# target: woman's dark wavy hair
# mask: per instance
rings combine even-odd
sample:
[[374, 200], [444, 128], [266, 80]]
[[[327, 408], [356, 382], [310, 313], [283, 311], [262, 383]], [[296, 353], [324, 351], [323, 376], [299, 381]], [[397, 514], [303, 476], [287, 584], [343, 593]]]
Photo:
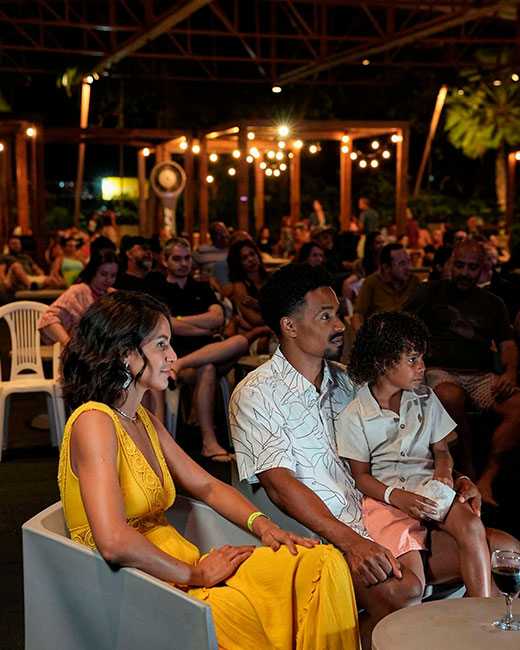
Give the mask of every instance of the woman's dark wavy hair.
[[309, 242], [305, 242], [301, 247], [295, 262], [299, 264], [307, 263], [311, 253], [314, 248], [319, 248], [324, 254], [324, 248], [314, 241]]
[[113, 249], [105, 249], [97, 250], [95, 249], [91, 256], [89, 261], [77, 278], [76, 283], [85, 283], [90, 285], [100, 267], [104, 264], [118, 264], [118, 258]]
[[73, 409], [88, 401], [92, 400], [112, 405], [124, 400], [126, 391], [122, 388], [128, 373], [124, 365], [124, 357], [131, 351], [137, 351], [143, 359], [143, 367], [134, 378], [135, 383], [141, 377], [148, 363], [142, 349], [142, 344], [150, 335], [156, 326], [161, 315], [170, 322], [170, 316], [166, 306], [151, 296], [137, 292], [117, 291], [101, 297], [92, 304], [82, 317], [62, 355], [63, 396], [67, 405]]
[[389, 369], [400, 361], [401, 354], [414, 351], [422, 355], [426, 352], [429, 340], [429, 333], [425, 324], [416, 316], [403, 312], [382, 312], [373, 315], [364, 323], [358, 332], [351, 351], [348, 366], [348, 374], [356, 384], [360, 385], [366, 382], [373, 383]]
[[255, 243], [251, 240], [239, 240], [232, 244], [229, 249], [227, 261], [228, 265], [230, 280], [233, 282], [247, 282], [248, 280], [247, 276], [243, 268], [240, 255], [242, 250], [247, 247], [252, 249], [257, 255], [260, 262], [260, 274], [265, 279], [268, 274], [263, 263], [260, 251]]

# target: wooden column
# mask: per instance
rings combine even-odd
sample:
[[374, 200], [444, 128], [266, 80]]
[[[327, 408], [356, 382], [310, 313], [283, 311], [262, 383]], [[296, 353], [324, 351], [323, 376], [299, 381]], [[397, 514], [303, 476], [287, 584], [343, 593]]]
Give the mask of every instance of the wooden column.
[[239, 138], [238, 142], [241, 155], [238, 160], [237, 181], [237, 200], [238, 228], [241, 230], [249, 231], [249, 173], [248, 164], [246, 159], [247, 155], [247, 147], [248, 143], [247, 134], [247, 129], [245, 125], [241, 124], [239, 134]]
[[261, 159], [255, 159], [254, 165], [255, 177], [255, 198], [254, 202], [255, 222], [255, 232], [258, 233], [260, 229], [265, 222], [265, 204], [264, 189], [265, 173], [260, 167]]
[[291, 222], [294, 223], [300, 220], [301, 214], [301, 150], [295, 148], [293, 151], [293, 157], [290, 161], [290, 206]]
[[[199, 216], [200, 230], [206, 232], [208, 231], [209, 221], [209, 190], [207, 181], [208, 169], [207, 138], [203, 137], [200, 143], [199, 166]], [[193, 230], [193, 223], [186, 223], [185, 227], [189, 234], [190, 241], [192, 240]]]
[[146, 198], [146, 157], [144, 156], [143, 149], [139, 149], [137, 155], [138, 183], [138, 187], [139, 195], [138, 204], [139, 234], [142, 236], [148, 236], [147, 222], [148, 220]]
[[[189, 145], [184, 154], [184, 167], [187, 179], [184, 194], [184, 228], [186, 229], [193, 228], [195, 197], [194, 161], [194, 155], [192, 149], [192, 142], [189, 140]], [[201, 242], [206, 240], [206, 234], [203, 236], [201, 227]]]
[[[80, 142], [78, 149], [78, 160], [76, 181], [75, 190], [74, 215], [74, 224], [79, 227], [81, 204], [81, 196], [83, 187], [85, 152], [85, 142]], [[80, 128], [85, 130], [88, 126], [88, 119], [91, 89], [89, 83], [83, 82], [82, 85], [80, 114]]]
[[515, 152], [508, 153], [507, 164], [507, 183], [506, 206], [506, 211], [505, 215], [506, 219], [506, 228], [508, 233], [510, 234], [514, 216], [516, 192], [516, 165], [517, 161]]
[[6, 141], [0, 141], [2, 151], [0, 151], [0, 243], [3, 244], [6, 240], [8, 236], [9, 226], [9, 206], [8, 197], [9, 195], [7, 175], [7, 168], [10, 162], [9, 157], [10, 152]]
[[15, 139], [16, 163], [16, 180], [17, 202], [17, 222], [21, 229], [23, 234], [27, 234], [30, 228], [29, 201], [28, 175], [27, 166], [27, 155], [26, 136], [24, 131], [19, 131], [16, 135]]
[[352, 162], [350, 155], [353, 146], [352, 141], [349, 144], [349, 152], [342, 152], [343, 143], [340, 142], [340, 226], [340, 230], [349, 230], [352, 211]]
[[408, 172], [409, 133], [409, 128], [405, 127], [399, 131], [398, 135], [402, 135], [400, 141], [396, 143], [396, 202], [395, 207], [397, 234], [399, 236], [404, 234], [406, 225], [406, 212], [408, 196], [407, 178]]

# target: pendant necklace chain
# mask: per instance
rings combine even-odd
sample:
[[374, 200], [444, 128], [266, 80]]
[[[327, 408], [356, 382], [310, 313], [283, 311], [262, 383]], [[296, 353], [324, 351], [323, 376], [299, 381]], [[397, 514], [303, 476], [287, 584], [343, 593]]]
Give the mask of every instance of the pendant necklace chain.
[[130, 415], [126, 413], [118, 408], [114, 406], [112, 408], [120, 415], [133, 423], [137, 423], [138, 418], [137, 414], [133, 416]]

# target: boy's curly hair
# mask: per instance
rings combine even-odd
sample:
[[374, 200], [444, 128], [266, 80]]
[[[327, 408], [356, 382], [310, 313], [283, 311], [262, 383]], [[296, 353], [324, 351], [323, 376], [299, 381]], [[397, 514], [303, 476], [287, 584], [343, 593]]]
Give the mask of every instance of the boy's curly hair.
[[373, 315], [364, 323], [358, 332], [351, 351], [348, 364], [348, 373], [352, 380], [359, 385], [369, 382], [374, 382], [387, 370], [399, 362], [402, 353], [414, 351], [423, 355], [427, 350], [429, 339], [429, 333], [425, 324], [416, 316], [403, 312], [382, 312]]

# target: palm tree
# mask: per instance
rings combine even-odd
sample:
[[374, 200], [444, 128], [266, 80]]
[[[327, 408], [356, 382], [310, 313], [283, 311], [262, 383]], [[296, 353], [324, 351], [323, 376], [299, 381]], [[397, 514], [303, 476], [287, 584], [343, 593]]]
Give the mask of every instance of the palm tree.
[[467, 156], [474, 159], [480, 157], [489, 150], [496, 150], [495, 179], [497, 201], [501, 211], [505, 211], [506, 201], [506, 147], [513, 147], [520, 144], [520, 84], [514, 83], [509, 74], [506, 82], [499, 79], [489, 82], [473, 72], [467, 75], [469, 84], [451, 92], [447, 101], [447, 113], [445, 127], [450, 142]]

